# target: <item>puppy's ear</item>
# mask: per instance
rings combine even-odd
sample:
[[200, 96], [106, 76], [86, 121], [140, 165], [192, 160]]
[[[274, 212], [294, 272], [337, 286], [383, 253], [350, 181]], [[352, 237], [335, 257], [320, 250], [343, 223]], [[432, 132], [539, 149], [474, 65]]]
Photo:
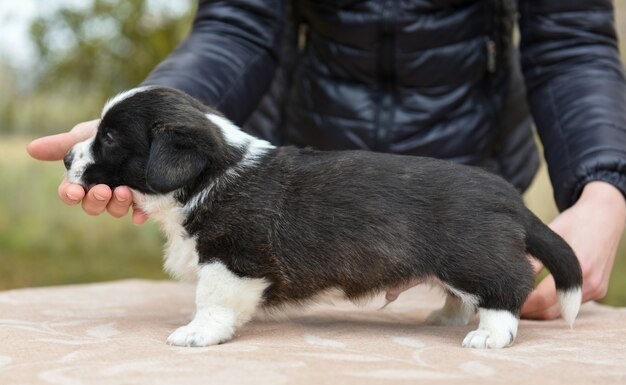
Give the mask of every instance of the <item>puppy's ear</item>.
[[146, 183], [151, 190], [160, 193], [170, 192], [186, 185], [199, 175], [207, 165], [208, 158], [198, 137], [184, 128], [178, 127], [166, 127], [155, 130], [146, 169]]

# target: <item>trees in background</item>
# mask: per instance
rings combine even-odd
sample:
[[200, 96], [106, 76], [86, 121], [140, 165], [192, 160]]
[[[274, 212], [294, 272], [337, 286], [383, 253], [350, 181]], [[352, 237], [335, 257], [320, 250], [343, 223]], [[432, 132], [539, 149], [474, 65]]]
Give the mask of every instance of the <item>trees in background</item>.
[[40, 134], [66, 131], [77, 122], [98, 117], [100, 109], [108, 97], [122, 90], [130, 88], [142, 81], [152, 68], [172, 51], [188, 32], [194, 7], [192, 1], [175, 2], [178, 9], [171, 8], [174, 2], [141, 0], [94, 0], [80, 8], [68, 6], [58, 8], [49, 14], [36, 18], [30, 27], [30, 36], [36, 48], [36, 63], [32, 69], [11, 68], [0, 62], [0, 94], [9, 96], [0, 100], [0, 133]]

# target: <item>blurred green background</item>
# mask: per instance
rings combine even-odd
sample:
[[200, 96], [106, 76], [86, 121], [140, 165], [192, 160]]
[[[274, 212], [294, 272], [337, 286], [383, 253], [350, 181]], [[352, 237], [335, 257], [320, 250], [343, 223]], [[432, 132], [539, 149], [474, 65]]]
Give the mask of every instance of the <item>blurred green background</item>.
[[[160, 268], [163, 239], [152, 222], [139, 227], [133, 225], [129, 217], [117, 220], [107, 215], [92, 217], [85, 215], [80, 208], [66, 206], [59, 201], [56, 194], [58, 184], [64, 173], [62, 162], [41, 162], [30, 159], [24, 150], [28, 141], [39, 136], [67, 131], [76, 123], [97, 117], [107, 98], [142, 81], [149, 71], [171, 51], [189, 30], [195, 2], [190, 0], [172, 2], [165, 0], [111, 0], [40, 2], [33, 0], [15, 8], [16, 2], [0, 1], [0, 33], [6, 41], [0, 43], [0, 289], [59, 284], [90, 282], [126, 278], [167, 278]], [[527, 204], [547, 223], [557, 215], [546, 171], [543, 167], [525, 197]], [[626, 247], [622, 242], [605, 303], [626, 306]], [[617, 25], [620, 36], [626, 36], [626, 0], [617, 0]], [[22, 44], [11, 35], [21, 29], [28, 44]], [[18, 50], [1, 49], [8, 43], [19, 44]], [[626, 46], [621, 42], [622, 53], [626, 52]]]

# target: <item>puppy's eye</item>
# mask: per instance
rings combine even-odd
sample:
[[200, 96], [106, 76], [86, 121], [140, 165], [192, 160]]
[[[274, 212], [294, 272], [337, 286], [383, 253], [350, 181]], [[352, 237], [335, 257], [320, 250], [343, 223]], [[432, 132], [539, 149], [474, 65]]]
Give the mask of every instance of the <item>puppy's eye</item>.
[[107, 145], [111, 145], [114, 144], [115, 141], [113, 136], [111, 132], [107, 132], [104, 137], [103, 139], [103, 143]]

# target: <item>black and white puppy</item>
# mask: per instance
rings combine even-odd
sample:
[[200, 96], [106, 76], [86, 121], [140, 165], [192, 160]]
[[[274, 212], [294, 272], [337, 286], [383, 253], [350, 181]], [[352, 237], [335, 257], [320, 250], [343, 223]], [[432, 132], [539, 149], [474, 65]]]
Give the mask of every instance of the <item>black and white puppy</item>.
[[161, 87], [141, 87], [118, 95], [105, 105], [96, 136], [75, 146], [65, 158], [69, 181], [88, 187], [101, 182], [112, 187], [127, 185], [133, 189], [134, 199], [152, 218], [160, 222], [168, 239], [164, 266], [172, 275], [197, 283], [195, 315], [190, 323], [174, 331], [166, 341], [178, 346], [206, 346], [231, 340], [237, 328], [249, 320], [257, 308], [276, 309], [305, 303], [326, 292], [339, 290], [350, 301], [397, 288], [410, 282], [423, 281], [438, 283], [448, 295], [443, 308], [430, 314], [428, 323], [465, 326], [479, 310], [479, 329], [469, 332], [461, 345], [468, 348], [500, 348], [510, 345], [516, 336], [520, 309], [532, 288], [534, 275], [526, 252], [540, 260], [554, 275], [563, 318], [572, 326], [581, 302], [581, 268], [571, 248], [524, 206], [517, 191], [500, 177], [474, 168], [435, 159], [357, 151], [324, 152], [292, 147], [277, 147], [246, 134], [214, 110], [179, 91]]

